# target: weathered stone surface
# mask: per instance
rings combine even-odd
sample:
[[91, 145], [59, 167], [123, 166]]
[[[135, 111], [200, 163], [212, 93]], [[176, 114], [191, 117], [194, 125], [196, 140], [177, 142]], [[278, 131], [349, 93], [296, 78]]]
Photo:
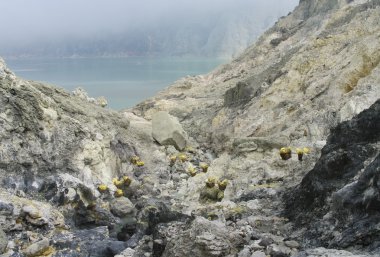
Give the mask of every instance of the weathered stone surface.
[[128, 198], [124, 197], [120, 197], [113, 200], [110, 205], [110, 209], [113, 214], [119, 217], [124, 218], [129, 218], [133, 217], [136, 213], [136, 210], [133, 204]]
[[221, 222], [212, 222], [202, 218], [197, 218], [190, 227], [182, 231], [177, 231], [177, 234], [171, 235], [166, 246], [163, 256], [190, 256], [188, 255], [197, 256], [227, 256], [231, 250], [231, 244], [229, 240], [229, 235], [226, 227]]
[[37, 219], [42, 217], [42, 215], [39, 210], [35, 207], [30, 205], [27, 205], [23, 207], [22, 210], [24, 213], [34, 219]]
[[8, 242], [7, 236], [6, 235], [2, 229], [0, 227], [0, 254], [4, 253], [6, 249]]
[[238, 253], [238, 257], [251, 257], [251, 251], [247, 248], [245, 248]]
[[177, 119], [166, 112], [161, 111], [155, 114], [152, 118], [152, 135], [155, 140], [162, 145], [172, 145], [178, 150], [182, 150], [186, 147], [187, 143], [187, 137], [181, 125]]
[[[307, 234], [317, 242], [324, 242], [333, 247], [347, 247], [354, 244], [376, 245], [376, 241], [380, 240], [377, 225], [380, 219], [379, 210], [378, 176], [380, 164], [380, 150], [379, 146], [380, 138], [380, 99], [375, 104], [351, 120], [342, 123], [332, 130], [332, 134], [328, 138], [326, 146], [323, 148], [321, 157], [315, 166], [304, 178], [299, 186], [291, 194], [286, 197], [288, 214], [292, 219], [299, 218], [298, 222], [305, 222], [309, 225]], [[334, 232], [330, 229], [336, 227], [335, 218], [340, 225], [339, 236], [330, 237]], [[318, 229], [318, 226], [324, 226], [323, 230]], [[332, 222], [334, 226], [328, 225]]]
[[[35, 82], [27, 81], [8, 76], [0, 80], [1, 103], [0, 112], [2, 125], [0, 129], [1, 135], [1, 166], [4, 172], [0, 173], [2, 180], [5, 174], [23, 173], [29, 178], [21, 181], [22, 188], [16, 188], [27, 192], [38, 191], [39, 187], [38, 174], [64, 173], [75, 174], [87, 185], [97, 183], [101, 180], [111, 183], [113, 175], [118, 173], [121, 161], [128, 162], [130, 157], [135, 152], [130, 148], [131, 142], [127, 136], [128, 121], [122, 114], [102, 108], [83, 100], [79, 97], [73, 96], [63, 90]], [[123, 149], [126, 154], [119, 154]]]
[[281, 245], [273, 244], [267, 247], [268, 251], [270, 254], [270, 256], [277, 257], [287, 257], [291, 255], [291, 249], [288, 248], [288, 247]]
[[[118, 241], [114, 239], [109, 238], [109, 234], [107, 226], [101, 226], [93, 229], [85, 229], [77, 231], [73, 233], [65, 233], [56, 235], [53, 239], [54, 245], [59, 255], [57, 256], [66, 256], [68, 253], [68, 251], [74, 249], [78, 256], [90, 256], [99, 257], [110, 256], [114, 256], [122, 252], [127, 246], [126, 242]], [[80, 248], [80, 251], [76, 250]]]
[[252, 253], [251, 257], [266, 257], [265, 253], [261, 251], [256, 251]]
[[116, 257], [134, 257], [135, 250], [131, 249], [132, 248], [128, 248], [124, 250], [124, 251], [117, 255], [114, 256]]
[[12, 215], [14, 208], [13, 204], [11, 203], [3, 202], [1, 199], [0, 201], [0, 215], [4, 215], [7, 216]]
[[235, 87], [231, 88], [232, 89], [227, 90], [224, 96], [224, 105], [227, 107], [231, 107], [236, 106], [243, 105], [247, 103], [251, 100], [253, 92], [253, 88], [248, 85], [247, 83], [243, 82], [238, 82]]
[[41, 256], [44, 251], [48, 250], [50, 244], [48, 239], [46, 238], [43, 239], [29, 246], [24, 250], [24, 254], [29, 257]]
[[73, 221], [74, 221], [76, 226], [83, 228], [102, 226], [106, 226], [113, 227], [117, 221], [116, 217], [112, 215], [112, 213], [107, 209], [97, 205], [91, 206], [84, 206], [83, 202], [79, 202], [75, 208], [73, 217]]
[[365, 254], [354, 254], [350, 252], [343, 250], [328, 249], [321, 247], [319, 248], [311, 249], [304, 252], [302, 252], [298, 255], [296, 257], [343, 257], [368, 257], [373, 256], [375, 255]]
[[289, 240], [291, 241], [286, 241], [284, 242], [287, 247], [294, 248], [299, 248], [300, 246], [301, 245], [297, 242], [293, 240]]

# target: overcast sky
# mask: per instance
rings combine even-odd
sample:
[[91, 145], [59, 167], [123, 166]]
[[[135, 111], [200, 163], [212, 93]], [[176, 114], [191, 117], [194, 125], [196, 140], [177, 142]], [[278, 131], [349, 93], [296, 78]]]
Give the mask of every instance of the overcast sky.
[[162, 22], [175, 22], [181, 19], [197, 19], [208, 14], [212, 15], [242, 9], [252, 9], [252, 15], [260, 15], [262, 8], [276, 12], [280, 9], [284, 16], [298, 4], [298, 0], [0, 0], [0, 47], [25, 42], [32, 42], [38, 40], [76, 36], [86, 36], [105, 32], [110, 33], [116, 33], [124, 31], [130, 28], [141, 28]]

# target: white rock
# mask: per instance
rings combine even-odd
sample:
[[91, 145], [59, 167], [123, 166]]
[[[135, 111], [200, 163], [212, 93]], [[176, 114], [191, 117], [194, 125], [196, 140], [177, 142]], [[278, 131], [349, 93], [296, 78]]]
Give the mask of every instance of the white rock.
[[188, 141], [187, 136], [181, 125], [177, 119], [166, 112], [161, 111], [156, 113], [153, 117], [152, 122], [152, 135], [155, 140], [162, 145], [173, 145], [178, 150], [183, 150], [186, 146]]

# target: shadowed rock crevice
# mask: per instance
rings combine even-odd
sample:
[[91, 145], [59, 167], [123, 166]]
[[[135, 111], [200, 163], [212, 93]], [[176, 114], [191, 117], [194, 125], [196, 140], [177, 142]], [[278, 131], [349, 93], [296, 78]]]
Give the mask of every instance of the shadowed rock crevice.
[[373, 250], [379, 246], [380, 237], [377, 233], [377, 224], [380, 219], [379, 177], [380, 151], [379, 145], [380, 139], [380, 99], [369, 108], [351, 120], [342, 123], [332, 130], [326, 145], [322, 150], [322, 155], [314, 167], [303, 179], [300, 185], [285, 195], [286, 206], [285, 213], [295, 223], [298, 228], [306, 227], [308, 231], [304, 235], [315, 244], [320, 244], [330, 247], [338, 247], [343, 248], [353, 245], [359, 245]]

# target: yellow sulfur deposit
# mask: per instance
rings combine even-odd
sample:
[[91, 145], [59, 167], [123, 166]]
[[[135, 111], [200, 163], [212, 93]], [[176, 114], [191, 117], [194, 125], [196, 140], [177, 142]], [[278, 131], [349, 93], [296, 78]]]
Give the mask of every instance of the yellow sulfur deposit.
[[215, 186], [216, 180], [216, 178], [214, 177], [208, 177], [208, 179], [204, 182], [206, 182], [206, 186], [210, 188]]
[[104, 184], [102, 184], [98, 186], [98, 191], [102, 193], [102, 192], [106, 192], [108, 189], [108, 187]]
[[123, 180], [119, 180], [116, 178], [113, 179], [113, 184], [117, 187], [121, 187], [122, 186], [124, 181]]
[[301, 161], [302, 161], [304, 152], [303, 149], [298, 148], [297, 147], [296, 152], [298, 156], [298, 160]]
[[287, 160], [291, 158], [291, 148], [289, 147], [282, 147], [280, 150], [280, 155], [283, 160]]
[[183, 153], [179, 155], [178, 158], [183, 162], [187, 161], [188, 159], [188, 157], [184, 154]]
[[202, 163], [201, 162], [200, 167], [205, 174], [208, 170], [208, 166], [209, 167], [207, 163]]
[[125, 177], [124, 175], [123, 180], [125, 186], [129, 186], [130, 185], [132, 181], [130, 177], [126, 176]]
[[138, 161], [140, 161], [140, 157], [136, 156], [133, 156], [131, 159], [131, 163], [133, 164], [137, 164]]
[[119, 197], [123, 196], [124, 192], [120, 189], [117, 189], [114, 194], [115, 197]]
[[141, 167], [145, 165], [146, 164], [142, 161], [137, 161], [136, 164], [138, 167]]
[[222, 180], [224, 181], [219, 181], [218, 184], [219, 189], [223, 191], [225, 190], [228, 184], [228, 180], [226, 179]]
[[195, 168], [191, 166], [191, 167], [188, 168], [189, 175], [190, 174], [193, 178], [197, 173], [197, 172]]

